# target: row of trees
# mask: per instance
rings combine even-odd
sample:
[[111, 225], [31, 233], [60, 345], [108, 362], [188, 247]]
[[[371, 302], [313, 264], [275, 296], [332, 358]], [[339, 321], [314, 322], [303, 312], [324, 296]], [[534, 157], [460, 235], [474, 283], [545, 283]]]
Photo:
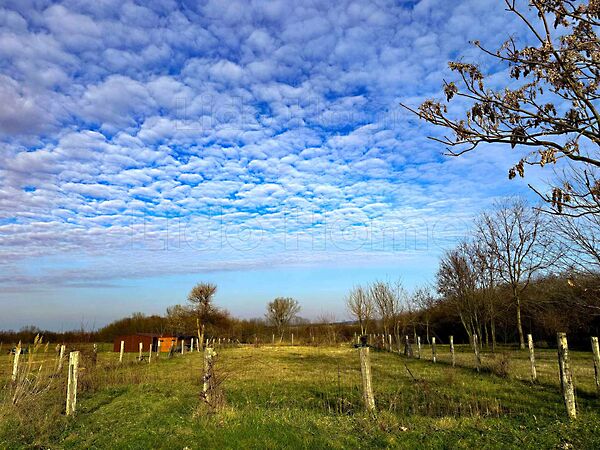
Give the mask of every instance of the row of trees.
[[[520, 346], [524, 348], [525, 344], [522, 315], [522, 303], [533, 281], [544, 278], [559, 277], [571, 288], [575, 288], [575, 279], [581, 280], [586, 279], [586, 284], [595, 279], [598, 272], [593, 270], [590, 264], [600, 249], [597, 244], [595, 235], [585, 228], [580, 228], [579, 219], [568, 217], [553, 217], [529, 206], [522, 199], [513, 199], [496, 204], [494, 209], [481, 215], [476, 221], [473, 234], [443, 255], [436, 278], [437, 290], [453, 308], [469, 338], [474, 334], [490, 336], [493, 348], [496, 343], [496, 323], [501, 304], [515, 312], [514, 321]], [[578, 310], [585, 314], [598, 315], [600, 306], [598, 286], [589, 285], [591, 295], [576, 295]], [[543, 310], [548, 304], [542, 299], [538, 299], [537, 310]], [[565, 298], [564, 307], [569, 304]]]

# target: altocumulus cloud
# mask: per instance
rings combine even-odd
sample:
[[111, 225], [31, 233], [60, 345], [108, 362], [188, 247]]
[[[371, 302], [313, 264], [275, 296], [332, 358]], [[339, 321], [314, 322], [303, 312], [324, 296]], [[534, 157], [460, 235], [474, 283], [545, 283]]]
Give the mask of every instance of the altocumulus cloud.
[[461, 160], [443, 158], [441, 148], [424, 138], [431, 131], [398, 108], [399, 101], [415, 104], [426, 97], [437, 96], [449, 58], [480, 58], [466, 43], [474, 37], [493, 47], [499, 44], [498, 37], [518, 30], [510, 17], [502, 13], [501, 2], [473, 0], [252, 2], [216, 1], [62, 1], [6, 0], [0, 12], [0, 244], [2, 249], [0, 287], [6, 292], [31, 288], [110, 285], [117, 280], [205, 271], [241, 270], [280, 265], [393, 264], [399, 252], [436, 251], [447, 243], [447, 238], [493, 197], [523, 186], [503, 184], [509, 162], [496, 152]]

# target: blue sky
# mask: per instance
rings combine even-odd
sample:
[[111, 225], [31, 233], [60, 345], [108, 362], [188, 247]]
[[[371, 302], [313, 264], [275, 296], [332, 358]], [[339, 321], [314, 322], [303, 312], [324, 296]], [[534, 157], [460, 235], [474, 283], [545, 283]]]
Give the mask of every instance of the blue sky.
[[28, 323], [55, 329], [100, 325], [131, 312], [162, 313], [168, 305], [183, 302], [194, 282], [206, 280], [218, 283], [217, 303], [241, 317], [262, 317], [266, 301], [280, 295], [297, 297], [309, 319], [328, 312], [345, 319], [343, 299], [352, 284], [401, 277], [408, 288], [433, 279], [439, 254], [469, 230], [473, 217], [497, 198], [515, 194], [531, 196], [523, 180], [507, 181], [507, 171], [519, 157], [491, 146], [465, 158], [449, 158], [427, 135], [438, 133], [405, 112], [398, 103], [416, 105], [427, 97], [440, 97], [442, 79], [453, 79], [445, 64], [456, 57], [479, 62], [498, 84], [506, 68], [494, 66], [467, 43], [475, 38], [494, 49], [508, 33], [520, 37], [518, 23], [503, 10], [503, 1], [472, 0], [267, 2], [205, 1], [7, 1], [0, 12], [0, 328], [17, 328]]

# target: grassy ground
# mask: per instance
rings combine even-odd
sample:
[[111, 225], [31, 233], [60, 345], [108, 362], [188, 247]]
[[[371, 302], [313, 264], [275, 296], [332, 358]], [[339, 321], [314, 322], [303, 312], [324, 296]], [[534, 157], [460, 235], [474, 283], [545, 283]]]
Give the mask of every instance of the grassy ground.
[[[373, 379], [378, 413], [374, 418], [363, 412], [357, 350], [348, 347], [273, 347], [219, 349], [218, 374], [225, 379], [223, 385], [227, 404], [214, 414], [203, 407], [199, 399], [202, 357], [197, 353], [141, 364], [134, 361], [136, 355], [130, 353], [121, 368], [116, 363], [118, 355], [108, 352], [100, 353], [98, 365], [94, 370], [84, 361], [76, 417], [64, 417], [64, 382], [13, 407], [6, 398], [10, 390], [7, 385], [0, 394], [0, 448], [164, 448], [168, 449], [225, 448], [363, 448], [386, 447], [409, 448], [600, 448], [600, 399], [596, 397], [591, 353], [571, 352], [578, 398], [579, 419], [571, 425], [566, 418], [559, 388], [555, 350], [537, 350], [539, 383], [532, 385], [529, 380], [529, 364], [526, 352], [484, 354], [483, 361], [487, 370], [478, 375], [474, 370], [474, 358], [467, 347], [460, 347], [457, 356], [458, 367], [452, 369], [447, 347], [438, 346], [438, 364], [430, 362], [430, 348], [424, 348], [422, 360], [409, 359], [387, 352], [372, 351]], [[0, 358], [0, 380], [5, 385], [10, 373], [10, 357], [3, 354]], [[497, 376], [505, 367], [508, 362], [508, 377]], [[53, 355], [45, 358], [53, 365]]]

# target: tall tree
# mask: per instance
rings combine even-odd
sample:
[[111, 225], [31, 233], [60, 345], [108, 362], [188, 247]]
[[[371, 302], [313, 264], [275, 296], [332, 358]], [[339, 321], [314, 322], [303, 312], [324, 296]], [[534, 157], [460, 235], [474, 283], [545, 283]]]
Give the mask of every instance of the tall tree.
[[267, 309], [266, 318], [269, 323], [277, 328], [278, 333], [280, 336], [280, 343], [283, 339], [283, 336], [285, 329], [297, 315], [300, 312], [301, 308], [298, 302], [292, 298], [286, 297], [278, 297], [267, 304]]
[[455, 248], [446, 252], [440, 261], [439, 269], [436, 276], [438, 292], [446, 297], [452, 304], [471, 342], [474, 334], [481, 335], [481, 325], [482, 311], [480, 299], [478, 292], [478, 274], [473, 262], [472, 244], [464, 240]]
[[217, 290], [217, 286], [211, 283], [206, 283], [202, 282], [194, 286], [188, 295], [187, 299], [194, 311], [196, 316], [196, 329], [199, 341], [203, 347], [204, 343], [204, 336], [206, 324], [209, 318], [215, 311], [214, 301], [214, 296]]
[[[449, 63], [449, 68], [459, 76], [457, 81], [444, 82], [445, 102], [432, 99], [425, 101], [417, 110], [404, 106], [431, 124], [450, 130], [452, 134], [442, 138], [432, 137], [452, 149], [449, 154], [457, 156], [473, 151], [483, 143], [497, 143], [525, 150], [508, 173], [509, 178], [524, 177], [526, 165], [546, 166], [562, 159], [569, 161], [578, 173], [586, 179], [586, 183], [576, 185], [567, 180], [561, 184], [553, 184], [548, 192], [540, 194], [558, 214], [567, 209], [576, 214], [600, 213], [600, 183], [595, 171], [600, 165], [600, 91], [600, 41], [596, 33], [600, 24], [600, 3], [595, 0], [580, 2], [565, 0], [533, 0], [527, 1], [505, 0], [506, 9], [520, 20], [531, 45], [521, 45], [512, 37], [508, 38], [498, 51], [487, 50], [478, 40], [472, 43], [488, 56], [509, 68], [509, 74], [497, 90], [486, 85], [486, 76], [477, 65], [461, 61]], [[456, 97], [461, 98], [458, 115], [447, 105]], [[582, 198], [589, 200], [585, 202], [572, 202]]]
[[367, 334], [369, 324], [372, 320], [374, 307], [372, 298], [368, 290], [361, 286], [354, 286], [346, 298], [346, 305], [349, 312], [357, 321], [360, 327], [362, 336], [363, 335]]
[[[412, 302], [414, 305], [415, 309], [418, 309], [422, 322], [424, 322], [426, 333], [426, 341], [429, 345], [431, 333], [430, 332], [431, 314], [436, 301], [430, 285], [423, 285], [416, 288], [411, 297]], [[414, 326], [413, 332], [416, 341], [416, 330]]]
[[[387, 339], [392, 330], [396, 336], [397, 342], [399, 339], [399, 315], [401, 307], [399, 297], [399, 293], [403, 291], [400, 282], [396, 287], [387, 282], [378, 281], [373, 283], [370, 289], [370, 295], [376, 310], [381, 321], [385, 337]], [[385, 345], [389, 347], [389, 341], [385, 341]]]
[[498, 272], [502, 280], [507, 283], [511, 291], [512, 303], [515, 308], [520, 347], [525, 348], [524, 334], [522, 325], [521, 306], [524, 291], [527, 289], [534, 275], [539, 274], [553, 264], [560, 255], [556, 248], [547, 228], [548, 223], [541, 215], [539, 210], [531, 208], [522, 199], [512, 199], [497, 204], [492, 212], [483, 214], [478, 227], [480, 231], [479, 236], [485, 243], [489, 252], [498, 265]]

